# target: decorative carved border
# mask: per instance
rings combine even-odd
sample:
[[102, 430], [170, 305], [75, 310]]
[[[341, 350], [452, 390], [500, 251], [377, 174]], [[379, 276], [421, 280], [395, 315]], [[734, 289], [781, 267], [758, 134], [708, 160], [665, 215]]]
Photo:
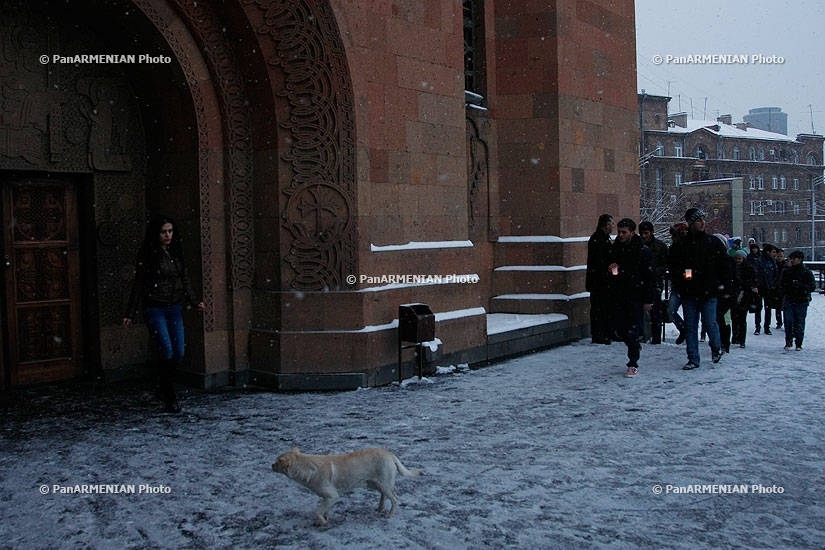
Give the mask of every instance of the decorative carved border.
[[233, 289], [251, 288], [254, 276], [253, 199], [251, 140], [251, 121], [248, 107], [249, 103], [243, 81], [243, 77], [219, 20], [207, 2], [193, 2], [189, 0], [175, 0], [175, 4], [199, 42], [212, 71], [226, 117], [225, 124], [228, 137], [229, 208], [229, 243], [232, 261], [231, 270]]
[[346, 276], [356, 272], [356, 193], [354, 101], [344, 46], [331, 8], [327, 1], [309, 0], [242, 0], [247, 5], [253, 5], [263, 12], [264, 26], [256, 31], [269, 37], [276, 53], [268, 63], [283, 70], [285, 87], [278, 95], [287, 101], [290, 116], [280, 126], [291, 133], [289, 148], [280, 157], [292, 167], [290, 183], [283, 191], [288, 197], [281, 213], [284, 228], [283, 239], [289, 239], [290, 252], [282, 259], [293, 269], [294, 277], [283, 280], [282, 287], [298, 290], [337, 290], [354, 287], [346, 282]]

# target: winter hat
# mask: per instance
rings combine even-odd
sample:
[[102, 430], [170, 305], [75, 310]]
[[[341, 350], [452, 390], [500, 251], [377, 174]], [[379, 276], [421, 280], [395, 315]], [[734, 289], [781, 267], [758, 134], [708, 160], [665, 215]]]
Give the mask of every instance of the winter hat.
[[728, 248], [728, 239], [725, 235], [721, 234], [714, 234], [714, 236], [720, 240], [724, 245], [727, 250]]
[[744, 259], [748, 258], [747, 257], [747, 253], [742, 249], [736, 250], [735, 257], [740, 257]]
[[685, 214], [685, 219], [688, 225], [689, 226], [699, 219], [705, 217], [705, 213], [701, 209], [695, 208], [689, 208]]

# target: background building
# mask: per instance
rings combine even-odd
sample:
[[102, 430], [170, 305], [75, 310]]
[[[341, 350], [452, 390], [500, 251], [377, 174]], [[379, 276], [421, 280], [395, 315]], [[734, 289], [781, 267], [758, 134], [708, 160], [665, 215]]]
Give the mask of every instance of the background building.
[[[661, 223], [660, 228], [680, 220], [686, 206], [685, 186], [699, 182], [730, 182], [742, 178], [742, 225], [745, 238], [754, 237], [760, 244], [769, 243], [785, 248], [806, 250], [808, 258], [814, 245], [819, 260], [825, 252], [825, 209], [823, 205], [823, 135], [800, 134], [794, 139], [784, 135], [757, 129], [746, 123], [733, 124], [730, 115], [724, 115], [716, 121], [689, 120], [685, 113], [667, 114], [669, 97], [647, 95], [642, 92], [639, 96], [640, 120], [643, 131], [641, 144], [640, 197], [643, 215]], [[732, 234], [733, 228], [721, 223], [714, 226], [713, 212], [708, 212], [712, 230]]]
[[[189, 268], [207, 306], [204, 314], [186, 313], [187, 357], [183, 381], [204, 388], [251, 383], [284, 389], [358, 387], [396, 380], [398, 305], [422, 301], [434, 309], [440, 361], [477, 364], [587, 334], [586, 243], [600, 213], [635, 216], [638, 212], [637, 125], [634, 10], [632, 0], [584, 2], [571, 0], [543, 3], [435, 0], [353, 2], [346, 0], [230, 0], [219, 2], [172, 0], [85, 0], [29, 2], [9, 0], [2, 15], [0, 176], [5, 249], [9, 267], [4, 273], [1, 381], [9, 387], [87, 375], [109, 380], [135, 375], [151, 359], [146, 331], [119, 327], [147, 212], [163, 211], [180, 221]], [[478, 284], [466, 280], [384, 282], [396, 275], [478, 275]]]
[[743, 116], [743, 122], [752, 124], [755, 128], [778, 134], [787, 135], [787, 114], [782, 112], [781, 108], [777, 107], [762, 107], [749, 110], [749, 114]]

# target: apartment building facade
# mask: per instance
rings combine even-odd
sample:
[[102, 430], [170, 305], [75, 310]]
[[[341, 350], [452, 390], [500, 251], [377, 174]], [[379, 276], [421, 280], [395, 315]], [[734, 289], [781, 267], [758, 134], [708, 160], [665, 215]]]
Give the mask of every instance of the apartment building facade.
[[760, 130], [747, 123], [733, 123], [730, 115], [724, 115], [713, 121], [689, 119], [686, 113], [668, 114], [669, 97], [643, 94], [639, 96], [641, 134], [640, 153], [640, 199], [643, 213], [657, 215], [662, 225], [678, 221], [685, 206], [684, 186], [705, 182], [722, 182], [742, 178], [742, 237], [756, 239], [760, 244], [769, 243], [784, 248], [805, 250], [807, 258], [813, 249], [818, 259], [825, 255], [825, 210], [823, 206], [823, 135], [799, 133], [795, 138], [782, 134]]

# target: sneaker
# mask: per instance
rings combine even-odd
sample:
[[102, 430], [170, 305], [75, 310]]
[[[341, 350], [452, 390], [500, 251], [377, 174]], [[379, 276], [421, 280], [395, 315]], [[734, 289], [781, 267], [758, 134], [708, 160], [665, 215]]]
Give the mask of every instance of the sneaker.
[[683, 370], [692, 370], [697, 368], [700, 366], [697, 364], [695, 364], [691, 362], [688, 362], [683, 368]]
[[680, 345], [685, 342], [686, 336], [685, 331], [683, 330], [679, 332], [679, 335], [675, 341], [675, 345]]
[[739, 347], [743, 349], [746, 347], [744, 343], [740, 343], [742, 344], [739, 344]]
[[795, 349], [797, 351], [802, 351], [803, 349], [801, 345], [797, 345]]
[[758, 327], [757, 327], [754, 332], [753, 334], [755, 335], [759, 335], [761, 331], [762, 330]]
[[630, 366], [632, 367], [628, 367], [625, 376], [628, 377], [633, 377], [637, 375], [638, 367], [634, 367]]
[[792, 343], [789, 343], [787, 341], [784, 347], [784, 350], [790, 350], [792, 347]]
[[772, 335], [772, 332], [769, 327], [766, 327], [764, 331], [764, 334], [767, 335]]
[[712, 362], [715, 364], [719, 363], [723, 354], [724, 353], [720, 350], [712, 350]]

